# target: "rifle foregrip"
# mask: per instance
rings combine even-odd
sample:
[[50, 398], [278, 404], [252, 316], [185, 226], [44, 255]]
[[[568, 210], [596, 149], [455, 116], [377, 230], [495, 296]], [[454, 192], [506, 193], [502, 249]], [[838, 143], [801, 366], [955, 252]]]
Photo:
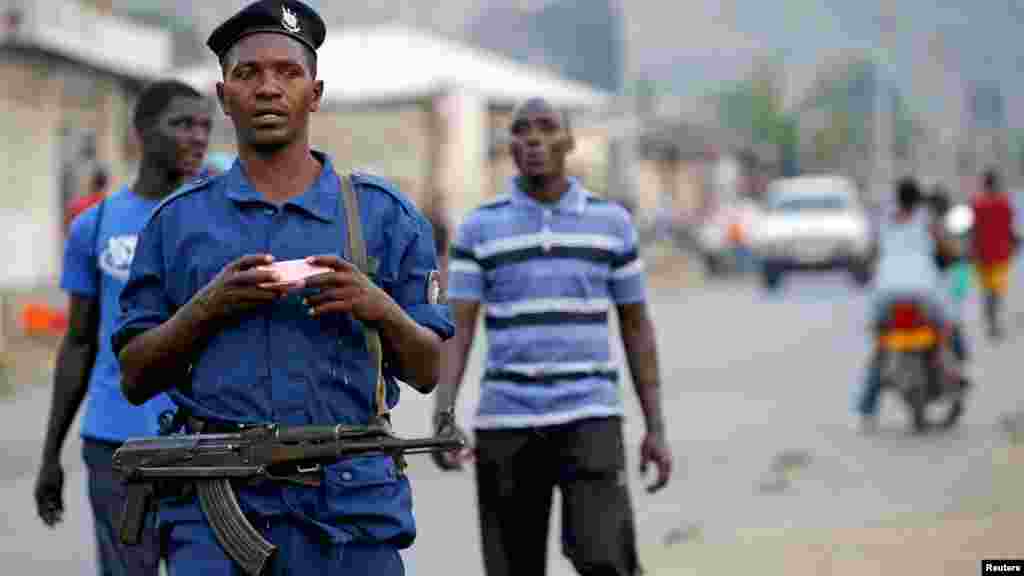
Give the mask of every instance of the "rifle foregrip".
[[131, 547], [140, 543], [141, 534], [145, 521], [153, 491], [152, 485], [148, 483], [129, 483], [126, 489], [126, 497], [120, 519], [119, 534], [120, 542]]
[[229, 480], [223, 479], [201, 480], [195, 482], [200, 505], [219, 543], [229, 557], [233, 560], [250, 576], [260, 576], [268, 562], [276, 551], [276, 547], [265, 539], [248, 521], [241, 510]]

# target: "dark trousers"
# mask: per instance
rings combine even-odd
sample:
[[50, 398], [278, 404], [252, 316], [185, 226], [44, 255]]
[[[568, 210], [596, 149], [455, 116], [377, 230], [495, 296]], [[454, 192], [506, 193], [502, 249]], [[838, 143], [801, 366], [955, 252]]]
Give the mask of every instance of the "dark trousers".
[[994, 292], [986, 290], [984, 294], [984, 306], [986, 322], [988, 329], [989, 336], [993, 338], [997, 338], [1002, 335], [1001, 313], [1002, 305], [1002, 297]]
[[155, 524], [155, 514], [148, 514], [140, 543], [135, 546], [126, 546], [120, 543], [118, 532], [123, 505], [126, 497], [126, 489], [112, 468], [112, 459], [118, 445], [83, 438], [82, 451], [88, 477], [88, 494], [94, 517], [98, 572], [99, 576], [155, 576], [159, 575], [160, 539]]
[[[392, 543], [353, 543], [334, 545], [327, 544], [320, 535], [307, 529], [288, 517], [277, 517], [260, 523], [258, 529], [265, 538], [277, 547], [277, 551], [262, 576], [312, 575], [345, 576], [404, 576], [405, 568], [399, 551]], [[178, 520], [162, 523], [167, 545], [168, 576], [244, 576], [245, 574], [237, 564], [227, 556], [205, 518], [199, 516], [193, 520]]]
[[633, 514], [628, 491], [620, 418], [594, 418], [556, 426], [519, 429], [476, 430], [478, 508], [486, 576], [543, 576], [546, 572], [549, 522], [554, 488], [559, 487], [562, 502], [562, 549], [582, 576], [634, 576], [641, 573], [637, 556]]

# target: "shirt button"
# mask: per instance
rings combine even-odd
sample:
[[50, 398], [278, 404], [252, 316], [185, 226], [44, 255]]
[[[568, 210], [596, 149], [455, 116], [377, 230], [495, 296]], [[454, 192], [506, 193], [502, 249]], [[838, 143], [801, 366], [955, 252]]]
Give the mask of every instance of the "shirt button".
[[351, 481], [353, 476], [351, 472], [347, 471], [344, 471], [341, 476], [344, 481]]

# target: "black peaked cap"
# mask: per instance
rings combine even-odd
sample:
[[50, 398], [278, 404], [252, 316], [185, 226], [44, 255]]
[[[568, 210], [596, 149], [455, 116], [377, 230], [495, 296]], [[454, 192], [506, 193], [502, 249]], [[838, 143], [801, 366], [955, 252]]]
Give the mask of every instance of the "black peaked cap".
[[216, 28], [211, 34], [206, 44], [220, 59], [235, 44], [244, 37], [257, 33], [276, 33], [291, 37], [303, 43], [315, 52], [323, 44], [326, 34], [326, 25], [317, 12], [305, 4], [296, 0], [260, 0], [249, 5]]

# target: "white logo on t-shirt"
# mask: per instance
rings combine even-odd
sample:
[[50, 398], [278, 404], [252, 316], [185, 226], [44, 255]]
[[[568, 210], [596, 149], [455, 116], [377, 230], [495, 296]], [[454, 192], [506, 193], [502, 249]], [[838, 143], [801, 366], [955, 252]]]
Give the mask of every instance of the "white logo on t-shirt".
[[109, 237], [99, 259], [99, 265], [102, 270], [113, 277], [123, 281], [127, 281], [135, 251], [137, 240], [137, 235], [123, 235]]

